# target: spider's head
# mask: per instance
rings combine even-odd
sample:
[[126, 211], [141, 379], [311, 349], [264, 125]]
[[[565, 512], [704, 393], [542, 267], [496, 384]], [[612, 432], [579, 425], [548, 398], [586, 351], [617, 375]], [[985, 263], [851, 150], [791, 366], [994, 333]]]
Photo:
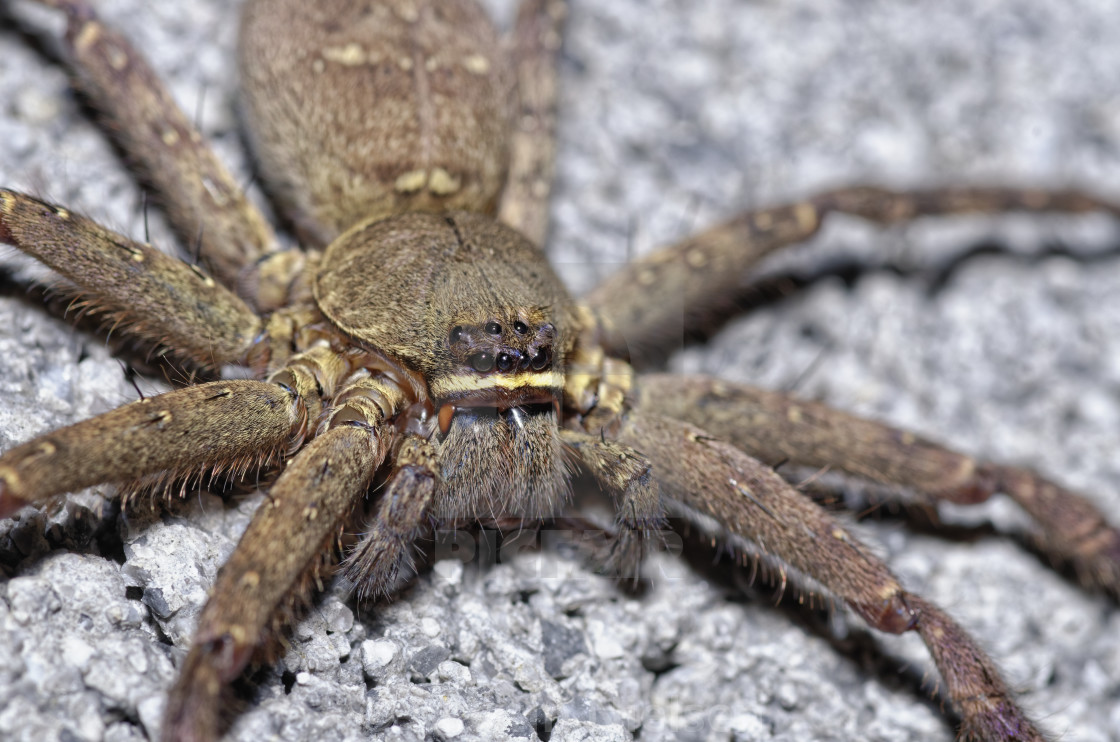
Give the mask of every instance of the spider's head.
[[443, 489], [437, 509], [445, 517], [475, 517], [503, 512], [546, 515], [568, 486], [558, 427], [564, 363], [572, 348], [576, 318], [575, 305], [537, 247], [519, 233], [481, 214], [454, 212], [443, 214], [411, 213], [358, 225], [333, 242], [325, 251], [314, 294], [323, 314], [355, 343], [393, 359], [422, 378], [439, 424], [429, 431], [439, 452]]
[[343, 332], [358, 343], [398, 361], [423, 377], [433, 406], [471, 407], [485, 405], [507, 407], [558, 400], [563, 384], [561, 369], [571, 346], [575, 312], [572, 300], [538, 248], [518, 233], [480, 214], [456, 212], [441, 215], [412, 213], [359, 225], [328, 246], [314, 290], [322, 312]]
[[429, 388], [436, 410], [443, 486], [436, 507], [448, 518], [465, 519], [512, 515], [532, 518], [550, 516], [569, 489], [565, 458], [559, 436], [560, 401], [564, 386], [563, 364], [568, 347], [563, 332], [565, 318], [556, 305], [539, 303], [548, 293], [524, 290], [540, 274], [540, 258], [530, 264], [503, 263], [501, 271], [486, 270], [487, 274], [505, 272], [516, 274], [515, 288], [483, 286], [472, 305], [466, 303], [448, 320], [438, 352], [445, 364], [429, 373]]

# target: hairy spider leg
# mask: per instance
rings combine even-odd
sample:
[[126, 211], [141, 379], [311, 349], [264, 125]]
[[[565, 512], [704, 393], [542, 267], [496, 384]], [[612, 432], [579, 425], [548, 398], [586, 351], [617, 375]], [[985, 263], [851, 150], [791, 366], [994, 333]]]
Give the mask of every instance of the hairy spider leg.
[[927, 216], [1021, 212], [1082, 213], [1096, 211], [1120, 215], [1120, 205], [1083, 192], [973, 187], [902, 191], [862, 186], [826, 191], [801, 202], [745, 212], [711, 228], [628, 263], [589, 292], [582, 300], [604, 321], [604, 348], [609, 355], [627, 358], [639, 369], [678, 347], [687, 333], [705, 329], [717, 320], [735, 313], [737, 298], [750, 293], [750, 272], [765, 256], [808, 239], [818, 232], [825, 216], [834, 212], [858, 216], [887, 226]]
[[101, 23], [92, 7], [84, 0], [38, 0], [41, 4], [65, 11], [67, 22], [65, 43], [81, 89], [108, 120], [107, 128], [156, 192], [179, 236], [188, 244], [198, 243], [198, 257], [219, 281], [228, 288], [236, 288], [241, 268], [276, 247], [276, 237], [266, 219], [247, 197], [175, 101], [145, 59], [122, 34]]
[[10, 244], [43, 262], [70, 282], [60, 290], [78, 295], [81, 311], [105, 315], [113, 327], [153, 343], [204, 368], [215, 369], [227, 363], [243, 362], [263, 328], [260, 318], [235, 294], [198, 269], [147, 245], [138, 243], [68, 210], [13, 191], [0, 189], [0, 242]]
[[910, 489], [937, 501], [976, 504], [1001, 491], [1014, 500], [1034, 519], [1039, 546], [1058, 562], [1071, 564], [1084, 584], [1101, 588], [1114, 596], [1120, 595], [1120, 531], [1111, 525], [1090, 500], [1025, 469], [980, 461], [890, 426], [786, 395], [702, 376], [653, 374], [640, 377], [637, 405], [643, 410], [690, 422], [736, 445], [759, 460], [843, 471], [879, 483]]
[[655, 462], [655, 473], [664, 490], [666, 509], [720, 535], [730, 535], [732, 544], [751, 551], [760, 550], [763, 560], [775, 560], [784, 582], [786, 564], [842, 600], [874, 628], [894, 634], [917, 630], [926, 644], [944, 680], [948, 697], [961, 714], [967, 739], [1041, 741], [1045, 739], [1014, 700], [994, 663], [968, 634], [938, 608], [903, 589], [886, 565], [828, 514], [769, 468], [734, 446], [693, 425], [654, 414], [632, 412], [623, 418], [618, 439], [643, 451]]

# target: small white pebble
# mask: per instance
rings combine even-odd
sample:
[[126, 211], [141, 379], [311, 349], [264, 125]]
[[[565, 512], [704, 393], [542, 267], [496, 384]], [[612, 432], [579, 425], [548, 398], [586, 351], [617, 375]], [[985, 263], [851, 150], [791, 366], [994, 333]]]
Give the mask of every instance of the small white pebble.
[[45, 94], [37, 88], [30, 88], [17, 94], [14, 103], [15, 114], [30, 125], [44, 125], [60, 115], [60, 97], [53, 94]]
[[745, 713], [736, 715], [729, 720], [729, 725], [734, 740], [755, 740], [769, 738], [773, 731], [767, 722], [755, 714]]
[[94, 648], [90, 645], [79, 638], [71, 636], [66, 638], [63, 642], [63, 655], [67, 663], [83, 671], [88, 668], [90, 660], [94, 653]]
[[420, 620], [420, 629], [425, 635], [431, 638], [437, 637], [441, 632], [442, 628], [437, 620], [429, 617], [426, 617]]
[[447, 660], [439, 664], [437, 669], [438, 673], [437, 678], [443, 682], [454, 682], [460, 685], [465, 684], [470, 682], [472, 677], [469, 668], [455, 661]]
[[508, 737], [508, 731], [513, 721], [509, 713], [503, 710], [485, 712], [471, 717], [477, 733], [485, 739], [500, 739]]
[[364, 664], [370, 667], [379, 669], [385, 667], [392, 662], [396, 655], [398, 650], [396, 645], [392, 642], [387, 640], [368, 640], [362, 643], [362, 649]]
[[783, 709], [789, 711], [797, 708], [800, 703], [800, 699], [797, 685], [787, 682], [781, 684], [777, 690], [776, 699]]
[[326, 606], [325, 615], [329, 629], [334, 632], [339, 633], [344, 633], [349, 631], [353, 627], [354, 621], [354, 615], [350, 608], [340, 602], [331, 602]]
[[602, 659], [615, 659], [625, 656], [626, 652], [625, 648], [618, 640], [614, 631], [600, 622], [596, 621], [590, 623], [588, 627], [588, 633], [593, 652], [598, 657]]
[[149, 739], [157, 739], [162, 723], [162, 719], [166, 703], [165, 697], [161, 694], [146, 697], [137, 704], [137, 713], [141, 724], [147, 733]]
[[138, 644], [133, 644], [131, 648], [135, 650], [128, 655], [128, 663], [137, 673], [142, 674], [148, 670], [149, 664], [148, 658]]
[[455, 586], [459, 585], [462, 581], [463, 571], [463, 562], [457, 559], [442, 559], [435, 564], [433, 570], [438, 580], [448, 585]]
[[464, 723], [459, 719], [451, 717], [446, 717], [436, 722], [435, 727], [436, 731], [445, 739], [453, 738], [461, 734], [464, 730]]

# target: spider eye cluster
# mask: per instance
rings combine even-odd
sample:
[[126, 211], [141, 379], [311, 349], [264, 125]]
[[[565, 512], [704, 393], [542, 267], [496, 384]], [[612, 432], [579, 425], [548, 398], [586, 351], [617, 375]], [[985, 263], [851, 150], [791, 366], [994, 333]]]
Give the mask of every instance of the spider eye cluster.
[[554, 324], [546, 323], [536, 326], [522, 319], [505, 322], [492, 318], [476, 324], [457, 324], [448, 332], [448, 346], [455, 362], [483, 375], [495, 371], [502, 374], [508, 374], [529, 371], [541, 372], [552, 364], [556, 332]]

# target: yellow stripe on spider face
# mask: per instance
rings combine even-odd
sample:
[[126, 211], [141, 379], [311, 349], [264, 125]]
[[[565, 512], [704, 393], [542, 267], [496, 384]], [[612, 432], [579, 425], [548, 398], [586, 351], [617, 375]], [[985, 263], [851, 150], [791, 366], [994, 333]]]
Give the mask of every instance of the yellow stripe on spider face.
[[510, 375], [496, 374], [481, 376], [469, 373], [442, 377], [431, 382], [430, 389], [431, 395], [436, 399], [472, 392], [501, 391], [514, 391], [520, 389], [549, 389], [560, 391], [564, 383], [563, 375], [559, 371], [548, 370], [539, 372], [529, 371]]

